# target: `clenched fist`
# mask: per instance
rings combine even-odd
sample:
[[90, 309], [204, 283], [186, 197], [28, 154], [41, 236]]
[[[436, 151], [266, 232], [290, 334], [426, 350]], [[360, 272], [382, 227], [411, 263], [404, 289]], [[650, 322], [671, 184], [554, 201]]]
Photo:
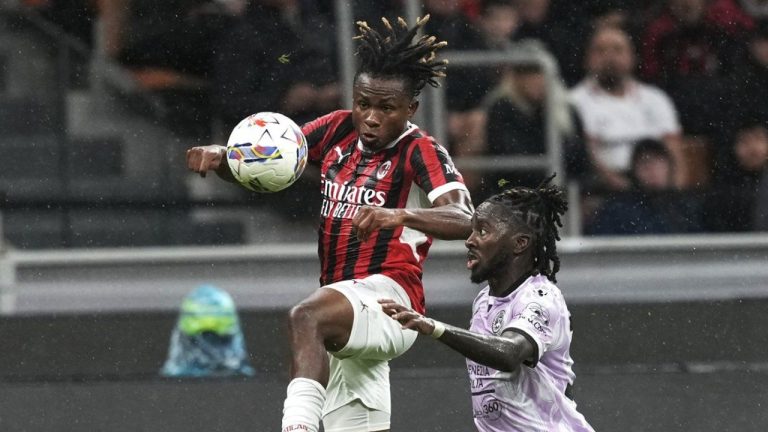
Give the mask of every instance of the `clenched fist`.
[[363, 206], [354, 217], [352, 221], [354, 230], [356, 231], [358, 239], [366, 242], [374, 230], [394, 228], [403, 225], [403, 220], [404, 210], [370, 206]]
[[199, 146], [188, 149], [186, 153], [186, 160], [188, 169], [201, 175], [201, 177], [205, 177], [208, 171], [214, 171], [218, 170], [225, 159], [226, 149], [225, 147], [217, 145], [210, 145], [206, 146]]

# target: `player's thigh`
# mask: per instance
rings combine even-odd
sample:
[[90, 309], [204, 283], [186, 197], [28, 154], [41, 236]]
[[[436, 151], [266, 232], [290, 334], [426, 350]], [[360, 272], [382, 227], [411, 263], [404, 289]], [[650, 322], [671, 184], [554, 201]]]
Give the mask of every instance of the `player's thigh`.
[[291, 309], [289, 319], [291, 327], [293, 333], [304, 333], [317, 331], [324, 342], [328, 350], [335, 351], [347, 345], [353, 325], [354, 313], [352, 305], [345, 296], [336, 290], [327, 288], [320, 288]]
[[401, 325], [384, 313], [378, 301], [382, 298], [391, 298], [410, 307], [410, 301], [405, 292], [398, 284], [388, 277], [380, 275], [375, 275], [367, 278], [340, 282], [326, 286], [338, 291], [345, 296], [352, 307], [354, 316], [351, 330], [347, 344], [341, 349], [333, 353], [338, 358], [356, 357], [364, 359], [381, 360], [389, 360], [402, 354], [412, 346], [416, 339], [416, 332], [408, 329], [402, 329]]
[[369, 408], [363, 404], [360, 400], [355, 400], [328, 413], [323, 419], [324, 432], [369, 432], [388, 431], [390, 428], [390, 413]]

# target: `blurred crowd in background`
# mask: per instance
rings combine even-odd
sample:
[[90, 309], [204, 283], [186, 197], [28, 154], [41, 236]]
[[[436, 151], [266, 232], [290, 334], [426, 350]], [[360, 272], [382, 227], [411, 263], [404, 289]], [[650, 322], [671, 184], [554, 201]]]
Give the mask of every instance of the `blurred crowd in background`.
[[[543, 50], [557, 61], [559, 79], [550, 87], [539, 64], [527, 64], [450, 68], [446, 82], [448, 149], [454, 157], [487, 155], [534, 155], [546, 152], [545, 114], [550, 112], [563, 143], [567, 179], [579, 182], [585, 234], [640, 234], [768, 230], [768, 2], [760, 0], [425, 0], [422, 5], [431, 18], [425, 32], [448, 42], [448, 50]], [[334, 9], [332, 0], [23, 0], [28, 5], [93, 47], [95, 22], [100, 22], [104, 53], [127, 68], [140, 87], [163, 98], [174, 113], [167, 125], [183, 134], [211, 140], [221, 139], [241, 118], [254, 111], [280, 111], [300, 123], [341, 107]], [[532, 185], [550, 173], [505, 173], [462, 170], [477, 203], [493, 191], [498, 177]], [[405, 16], [403, 2], [397, 0], [352, 0], [356, 18], [375, 23], [382, 17]], [[547, 99], [555, 106], [545, 111]]]

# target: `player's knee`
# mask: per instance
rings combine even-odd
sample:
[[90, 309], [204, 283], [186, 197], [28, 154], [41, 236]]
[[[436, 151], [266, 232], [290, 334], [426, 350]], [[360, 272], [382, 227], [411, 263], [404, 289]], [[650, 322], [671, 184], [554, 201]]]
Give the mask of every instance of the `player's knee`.
[[304, 332], [311, 329], [317, 329], [319, 325], [318, 314], [317, 308], [310, 303], [302, 302], [291, 308], [288, 315], [289, 324], [292, 331], [300, 331]]
[[337, 351], [346, 345], [350, 336], [351, 324], [343, 320], [341, 314], [332, 308], [327, 308], [328, 305], [321, 302], [304, 301], [290, 309], [288, 316], [290, 330], [294, 338], [298, 336], [301, 340], [306, 340], [306, 338], [316, 338], [322, 341], [328, 351]]

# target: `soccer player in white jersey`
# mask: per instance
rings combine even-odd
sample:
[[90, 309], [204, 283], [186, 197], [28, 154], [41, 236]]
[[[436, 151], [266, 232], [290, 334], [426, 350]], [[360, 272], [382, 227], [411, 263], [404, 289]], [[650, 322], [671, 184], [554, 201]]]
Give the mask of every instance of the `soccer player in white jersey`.
[[556, 248], [560, 218], [568, 208], [561, 189], [548, 184], [551, 178], [536, 189], [520, 187], [511, 188], [488, 199], [477, 208], [472, 220], [472, 233], [466, 241], [468, 252], [467, 266], [475, 283], [488, 282], [475, 299], [470, 329], [466, 330], [435, 321], [391, 300], [380, 300], [383, 310], [405, 327], [433, 337], [466, 357], [471, 387], [474, 421], [480, 432], [580, 432], [593, 431], [570, 397], [570, 390], [575, 377], [569, 352], [571, 340], [570, 315], [560, 291], [554, 283], [559, 264]]

